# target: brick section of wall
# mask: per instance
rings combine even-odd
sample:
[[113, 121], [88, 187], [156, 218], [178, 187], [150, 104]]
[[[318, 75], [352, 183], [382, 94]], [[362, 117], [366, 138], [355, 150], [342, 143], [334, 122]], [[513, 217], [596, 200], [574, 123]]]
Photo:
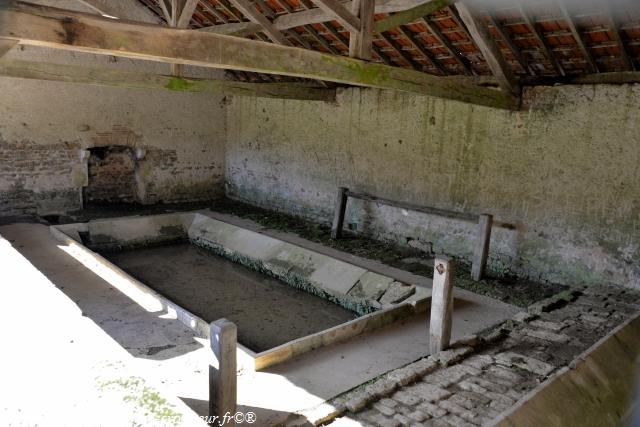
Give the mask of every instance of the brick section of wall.
[[75, 172], [80, 164], [80, 148], [71, 144], [39, 145], [28, 141], [12, 144], [0, 140], [0, 216], [9, 215], [24, 215], [65, 211], [80, 208], [80, 193], [74, 184]]
[[135, 177], [135, 163], [132, 150], [126, 147], [102, 147], [98, 148], [90, 149], [90, 155], [88, 163], [88, 185], [85, 190], [84, 196], [86, 202], [96, 201], [107, 202], [117, 202], [132, 203], [138, 201]]

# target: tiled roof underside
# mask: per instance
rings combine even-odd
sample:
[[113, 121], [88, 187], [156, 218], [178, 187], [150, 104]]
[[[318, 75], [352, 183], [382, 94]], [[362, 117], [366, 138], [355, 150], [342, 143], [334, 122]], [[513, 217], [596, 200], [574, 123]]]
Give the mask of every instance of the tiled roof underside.
[[[640, 0], [609, 0], [577, 1], [561, 0], [504, 0], [491, 2], [491, 6], [481, 7], [479, 17], [496, 41], [515, 74], [523, 76], [557, 77], [602, 72], [628, 71], [640, 69]], [[374, 61], [437, 75], [492, 75], [486, 62], [458, 16], [455, 6], [450, 6], [413, 22], [374, 35]], [[349, 32], [336, 21], [293, 28], [283, 32], [294, 46], [348, 56]], [[200, 0], [190, 25], [194, 29], [221, 24], [248, 21], [228, 0]], [[317, 7], [309, 0], [254, 0], [254, 6], [271, 21], [280, 15], [302, 11]], [[233, 71], [234, 78], [250, 81], [280, 81], [302, 80], [286, 77]], [[138, 0], [157, 14], [163, 16], [156, 0]], [[248, 36], [253, 39], [271, 41], [263, 33]], [[572, 30], [572, 25], [584, 47], [583, 51]], [[387, 14], [376, 14], [375, 20], [383, 19]]]

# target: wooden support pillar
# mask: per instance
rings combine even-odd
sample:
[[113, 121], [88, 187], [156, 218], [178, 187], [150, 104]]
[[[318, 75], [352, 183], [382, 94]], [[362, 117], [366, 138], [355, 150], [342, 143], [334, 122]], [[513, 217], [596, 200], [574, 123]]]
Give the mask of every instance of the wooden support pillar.
[[355, 0], [352, 4], [352, 11], [360, 20], [360, 31], [350, 33], [349, 48], [349, 56], [364, 60], [371, 60], [373, 48], [373, 32], [374, 16], [375, 0]]
[[[236, 411], [237, 401], [237, 361], [236, 357], [237, 335], [237, 328], [235, 324], [223, 318], [210, 323], [210, 345], [217, 363], [217, 367], [209, 366], [209, 410], [210, 420], [215, 420], [212, 425], [219, 426], [224, 418], [224, 425], [231, 427], [235, 425], [233, 417]], [[228, 412], [232, 418], [224, 417]]]
[[331, 234], [331, 238], [335, 240], [341, 237], [342, 229], [343, 228], [347, 202], [348, 198], [348, 188], [340, 187], [337, 192], [335, 202], [334, 218], [333, 221]]
[[484, 275], [489, 250], [493, 217], [492, 215], [484, 214], [479, 217], [478, 226], [473, 258], [472, 269], [472, 279], [476, 281], [481, 280]]
[[453, 306], [453, 288], [452, 283], [453, 263], [448, 257], [437, 257], [434, 261], [434, 271], [431, 302], [430, 329], [430, 352], [433, 354], [446, 349], [449, 345], [451, 337]]

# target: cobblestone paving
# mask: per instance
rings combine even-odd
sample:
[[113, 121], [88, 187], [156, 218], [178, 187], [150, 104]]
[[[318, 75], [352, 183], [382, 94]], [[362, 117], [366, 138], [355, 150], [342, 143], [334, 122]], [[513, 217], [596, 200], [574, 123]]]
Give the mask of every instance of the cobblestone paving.
[[520, 313], [496, 329], [479, 337], [471, 337], [455, 344], [457, 348], [421, 360], [386, 375], [376, 381], [337, 399], [333, 404], [346, 409], [343, 416], [330, 423], [331, 427], [358, 425], [386, 427], [412, 426], [459, 427], [484, 425], [490, 422], [558, 369], [569, 364], [576, 357], [618, 325], [630, 318], [640, 310], [640, 293], [626, 289], [600, 286], [573, 290], [530, 307], [527, 313]]

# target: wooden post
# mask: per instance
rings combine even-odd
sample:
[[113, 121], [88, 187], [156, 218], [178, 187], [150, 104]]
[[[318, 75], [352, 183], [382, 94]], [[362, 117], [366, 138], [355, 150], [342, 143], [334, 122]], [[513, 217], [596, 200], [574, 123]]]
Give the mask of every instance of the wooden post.
[[[237, 399], [237, 363], [236, 359], [237, 329], [235, 324], [223, 318], [210, 324], [210, 345], [217, 363], [217, 367], [209, 366], [209, 410], [210, 420], [215, 420], [212, 425], [219, 425], [223, 419], [225, 426], [233, 427], [235, 424], [232, 416], [236, 413]], [[232, 418], [225, 417], [228, 412]]]
[[486, 266], [490, 242], [491, 232], [493, 219], [493, 215], [481, 214], [479, 218], [476, 241], [474, 249], [472, 268], [472, 279], [476, 281], [481, 280], [484, 275]]
[[336, 195], [334, 217], [332, 226], [331, 237], [333, 240], [340, 238], [342, 231], [346, 209], [347, 202], [348, 198], [348, 188], [340, 187]]
[[373, 31], [375, 0], [354, 0], [352, 3], [352, 12], [359, 17], [361, 26], [359, 32], [354, 32], [350, 33], [349, 46], [349, 56], [365, 60], [372, 60]]
[[437, 257], [434, 261], [434, 273], [432, 289], [430, 327], [430, 349], [431, 355], [445, 349], [449, 346], [451, 334], [453, 307], [453, 290], [451, 277], [453, 273], [453, 263], [449, 258], [443, 257]]

